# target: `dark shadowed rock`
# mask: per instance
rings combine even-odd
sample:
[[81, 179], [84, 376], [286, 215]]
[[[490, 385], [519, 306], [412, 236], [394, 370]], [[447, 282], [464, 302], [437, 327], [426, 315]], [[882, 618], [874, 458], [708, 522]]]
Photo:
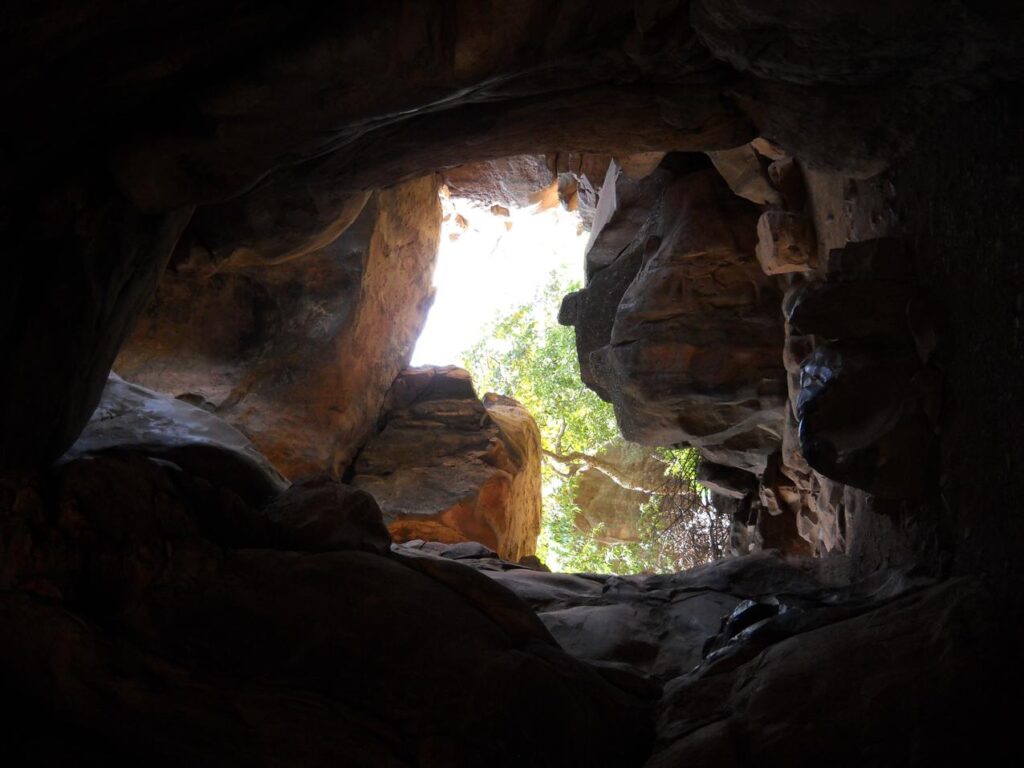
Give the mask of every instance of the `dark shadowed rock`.
[[258, 503], [276, 495], [288, 487], [288, 483], [242, 433], [215, 415], [182, 401], [129, 382], [111, 373], [99, 405], [79, 438], [61, 460], [65, 462], [90, 455], [113, 451], [130, 451], [173, 462], [188, 472], [232, 488], [251, 503]]
[[272, 502], [261, 510], [260, 514], [280, 532], [277, 547], [312, 552], [358, 550], [382, 554], [390, 551], [391, 538], [383, 522], [380, 509], [374, 498], [367, 493], [343, 484], [328, 476], [306, 478], [294, 484]]

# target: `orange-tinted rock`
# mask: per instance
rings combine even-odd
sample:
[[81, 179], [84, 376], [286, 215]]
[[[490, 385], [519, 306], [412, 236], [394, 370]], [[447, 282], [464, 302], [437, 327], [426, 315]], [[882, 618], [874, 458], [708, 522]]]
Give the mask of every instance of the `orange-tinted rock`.
[[342, 472], [374, 427], [384, 396], [394, 377], [406, 366], [432, 300], [431, 276], [439, 237], [440, 211], [435, 178], [428, 177], [375, 193], [353, 225], [327, 248], [279, 263], [257, 263], [250, 251], [238, 250], [216, 269], [208, 269], [192, 249], [187, 258], [166, 274], [155, 297], [116, 362], [120, 373], [149, 387], [199, 402], [244, 432], [281, 471], [293, 478], [318, 471]]
[[352, 484], [372, 494], [379, 503], [393, 538], [397, 541], [420, 539], [449, 542], [478, 541], [512, 561], [533, 553], [540, 524], [540, 436], [532, 417], [513, 399], [491, 394], [478, 400], [468, 373], [460, 368], [409, 368], [394, 382], [382, 414], [383, 429], [371, 439], [355, 461]]

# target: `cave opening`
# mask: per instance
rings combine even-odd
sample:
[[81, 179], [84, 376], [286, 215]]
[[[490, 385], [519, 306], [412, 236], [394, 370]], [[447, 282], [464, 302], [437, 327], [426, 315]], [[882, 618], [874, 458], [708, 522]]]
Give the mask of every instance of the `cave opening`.
[[[693, 449], [645, 446], [622, 439], [612, 407], [581, 383], [574, 328], [559, 325], [558, 314], [564, 297], [583, 288], [585, 256], [591, 244], [597, 205], [610, 161], [601, 157], [560, 159], [563, 167], [573, 163], [575, 169], [558, 172], [559, 157], [513, 156], [457, 167], [445, 172], [441, 189], [442, 225], [433, 279], [434, 297], [411, 359], [411, 367], [444, 368], [451, 365], [467, 370], [485, 407], [509, 397], [522, 406], [539, 428], [540, 449], [529, 451], [540, 473], [540, 525], [532, 555], [554, 571], [616, 573], [673, 572], [725, 556], [731, 522], [696, 479], [698, 457]], [[404, 525], [401, 536], [415, 538], [419, 529]], [[663, 156], [654, 152], [645, 160], [653, 169]], [[535, 513], [518, 509], [508, 514], [530, 518]], [[495, 537], [486, 537], [490, 546], [500, 548]]]
[[[1021, 286], [1024, 18], [1004, 3], [961, 0], [794, 4], [707, 0], [325, 3], [81, 3], [42, 0], [10, 7], [3, 21], [5, 146], [17, 148], [0, 167], [0, 246], [7, 251], [0, 303], [0, 683], [16, 706], [0, 727], [11, 764], [497, 766], [905, 766], [1008, 761], [1015, 757], [1024, 623], [1021, 496], [1024, 365]], [[435, 291], [431, 278], [445, 225], [473, 219], [445, 207], [460, 195], [485, 202], [479, 215], [514, 239], [520, 222], [508, 197], [593, 220], [566, 240], [585, 240], [582, 273], [502, 312], [460, 366], [411, 365]], [[612, 433], [645, 451], [661, 481], [677, 450], [701, 461], [679, 469], [727, 524], [727, 556], [708, 563], [610, 564], [614, 520], [583, 512], [651, 508], [622, 498], [651, 486], [621, 471], [633, 458]], [[587, 561], [578, 547], [538, 559], [544, 470], [573, 498], [561, 534], [605, 539]], [[474, 279], [475, 297], [512, 286], [515, 257]], [[532, 404], [538, 389], [561, 400], [577, 423]], [[530, 386], [501, 357], [545, 371]], [[517, 187], [525, 163], [545, 183]]]

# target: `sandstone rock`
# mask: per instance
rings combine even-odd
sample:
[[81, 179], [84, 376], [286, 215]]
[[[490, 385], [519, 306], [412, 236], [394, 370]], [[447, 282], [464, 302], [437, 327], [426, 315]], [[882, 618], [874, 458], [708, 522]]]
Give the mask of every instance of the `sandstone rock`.
[[814, 238], [808, 217], [802, 214], [779, 211], [767, 211], [760, 216], [757, 226], [758, 239], [756, 254], [759, 263], [766, 274], [771, 275], [810, 271], [817, 267], [817, 261]]
[[878, 237], [870, 239], [845, 243], [842, 248], [834, 248], [829, 251], [826, 266], [826, 271], [831, 281], [892, 280], [907, 282], [912, 280], [914, 268], [912, 255], [908, 243], [902, 239], [890, 237]]
[[844, 603], [799, 608], [771, 616], [738, 633], [718, 659], [713, 653], [698, 668], [666, 685], [659, 718], [659, 746], [647, 766], [654, 768], [692, 764], [785, 766], [811, 759], [846, 766], [862, 765], [885, 754], [884, 762], [940, 762], [954, 755], [964, 760], [978, 748], [975, 739], [980, 730], [995, 737], [994, 728], [974, 725], [967, 736], [956, 703], [987, 701], [989, 683], [967, 671], [966, 659], [977, 652], [973, 644], [976, 627], [991, 620], [978, 605], [978, 585], [955, 581], [896, 594], [883, 587], [871, 602], [855, 596]]
[[768, 167], [768, 176], [772, 184], [778, 191], [782, 199], [782, 205], [785, 210], [802, 212], [806, 204], [807, 192], [802, 172], [795, 159], [789, 156], [784, 156], [774, 160]]
[[532, 417], [512, 399], [490, 394], [478, 401], [468, 373], [458, 368], [409, 368], [393, 383], [383, 415], [383, 429], [361, 450], [354, 467], [353, 485], [372, 494], [380, 504], [389, 529], [396, 540], [427, 539], [447, 542], [478, 541], [514, 561], [533, 552], [540, 524], [540, 437]]
[[757, 137], [750, 142], [750, 145], [757, 153], [771, 161], [779, 161], [784, 159], [788, 156], [786, 151], [773, 142], [763, 137]]
[[[615, 163], [628, 178], [635, 181], [641, 180], [655, 171], [666, 153], [662, 152], [643, 152], [614, 158]], [[601, 179], [594, 179], [595, 182]]]
[[746, 144], [734, 149], [709, 152], [708, 155], [715, 167], [735, 194], [759, 205], [781, 206], [782, 199], [770, 181], [766, 169], [751, 144]]
[[[759, 270], [753, 257], [756, 208], [734, 196], [714, 170], [693, 171], [692, 159], [666, 159], [661, 170], [639, 182], [624, 182], [635, 206], [629, 218], [622, 229], [595, 226], [588, 254], [588, 286], [563, 306], [562, 320], [575, 321], [583, 381], [594, 378], [596, 391], [615, 405], [617, 419], [626, 439], [654, 445], [692, 444], [713, 461], [759, 472], [781, 438], [785, 381], [781, 363], [782, 329], [776, 312], [777, 289]], [[611, 199], [612, 183], [623, 184], [609, 171], [600, 205]], [[641, 263], [630, 283], [617, 298], [636, 262]], [[606, 329], [611, 303], [616, 306], [613, 327]], [[602, 245], [607, 236], [614, 245]], [[609, 209], [608, 222], [616, 222]]]
[[311, 477], [294, 484], [271, 503], [261, 510], [260, 515], [280, 532], [278, 547], [313, 552], [355, 550], [384, 554], [390, 551], [391, 537], [383, 523], [381, 511], [373, 497], [366, 493], [342, 484], [329, 477]]
[[509, 209], [524, 208], [537, 203], [544, 189], [552, 183], [554, 177], [543, 155], [522, 155], [469, 163], [445, 170], [442, 175], [443, 182], [448, 188], [452, 197], [467, 199], [487, 208], [496, 205]]
[[[926, 329], [934, 327], [935, 319], [924, 320], [926, 303], [911, 281], [905, 242], [883, 239], [850, 244], [829, 254], [829, 279], [799, 285], [786, 296], [784, 307], [790, 333], [818, 340], [814, 349], [802, 362], [795, 411], [799, 421], [800, 453], [811, 467], [823, 475], [885, 498], [920, 498], [933, 474], [934, 427], [939, 423], [943, 401], [941, 376], [921, 364], [930, 358], [933, 338]], [[807, 352], [805, 343], [788, 355], [788, 368]]]
[[189, 472], [231, 487], [252, 504], [264, 501], [287, 488], [288, 483], [267, 460], [257, 451], [243, 434], [216, 416], [182, 401], [125, 381], [115, 374], [110, 375], [99, 405], [77, 441], [62, 458], [62, 463], [109, 451], [130, 451], [173, 462]]
[[46, 181], [35, 198], [13, 199], [5, 188], [1, 221], [9, 253], [48, 253], [46, 259], [24, 259], [0, 281], [0, 344], [8, 361], [7, 374], [0, 379], [0, 467], [19, 470], [45, 466], [66, 451], [77, 438], [98, 403], [118, 349], [153, 290], [180, 235], [192, 215], [193, 207], [148, 215], [122, 199], [104, 174], [92, 173]]
[[289, 478], [321, 471], [341, 473], [373, 429], [388, 386], [408, 362], [432, 300], [431, 275], [437, 248], [440, 214], [436, 180], [427, 178], [374, 194], [357, 221], [327, 248], [284, 263], [242, 266], [222, 265], [212, 271], [192, 258], [166, 274], [155, 297], [117, 359], [117, 369], [126, 376], [156, 390], [207, 399], [220, 417], [242, 430]]
[[914, 385], [913, 376], [919, 369], [919, 362], [904, 351], [887, 351], [872, 347], [836, 343], [821, 347], [804, 363], [798, 412], [801, 450], [810, 466], [829, 477], [885, 497], [918, 497], [925, 491], [931, 470], [930, 448], [933, 444], [933, 437], [919, 388]]
[[[350, 549], [313, 554], [257, 549], [225, 549], [204, 538], [207, 504], [217, 498], [171, 467], [131, 453], [72, 461], [59, 469], [57, 490], [33, 535], [26, 569], [0, 599], [0, 674], [22, 703], [18, 722], [26, 727], [13, 752], [26, 757], [143, 756], [159, 745], [153, 764], [276, 765], [300, 759], [304, 764], [421, 765], [469, 764], [483, 757], [495, 765], [516, 765], [528, 758], [541, 765], [558, 765], [581, 756], [595, 765], [637, 764], [648, 751], [650, 703], [612, 685], [591, 667], [561, 652], [533, 613], [511, 593], [484, 576], [448, 560], [442, 567]], [[289, 525], [306, 518], [292, 514], [329, 486], [299, 486], [273, 516]], [[44, 598], [21, 588], [44, 578], [59, 588]], [[599, 748], [581, 743], [597, 722], [608, 735]], [[62, 739], [52, 739], [53, 723], [60, 723]], [[554, 720], [543, 701], [564, 715]]]

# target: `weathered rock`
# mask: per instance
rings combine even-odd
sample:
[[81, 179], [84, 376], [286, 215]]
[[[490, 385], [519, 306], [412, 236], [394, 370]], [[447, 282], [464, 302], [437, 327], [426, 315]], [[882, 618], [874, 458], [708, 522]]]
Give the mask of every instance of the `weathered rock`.
[[780, 211], [767, 211], [760, 216], [757, 226], [758, 239], [756, 254], [759, 263], [766, 274], [771, 275], [810, 271], [817, 267], [817, 259], [814, 239], [809, 219], [804, 214]]
[[[798, 417], [801, 454], [810, 466], [824, 475], [883, 497], [921, 498], [933, 477], [934, 428], [939, 422], [943, 399], [941, 376], [923, 365], [918, 337], [913, 333], [908, 308], [917, 293], [906, 268], [906, 244], [884, 241], [853, 244], [830, 253], [829, 264], [835, 271], [828, 280], [803, 284], [787, 295], [784, 307], [791, 332], [819, 340], [802, 361], [794, 414]], [[930, 357], [933, 348], [925, 350], [924, 361]]]
[[448, 542], [477, 541], [514, 561], [533, 552], [540, 524], [540, 436], [532, 417], [515, 400], [490, 394], [478, 400], [468, 373], [460, 368], [408, 368], [393, 384], [382, 416], [383, 428], [362, 450], [355, 463], [352, 484], [372, 494], [380, 504], [391, 534], [397, 540], [425, 539]]
[[499, 205], [507, 209], [524, 208], [539, 202], [546, 188], [554, 182], [554, 176], [543, 155], [521, 155], [469, 163], [445, 170], [441, 178], [453, 197], [466, 199], [485, 207]]
[[188, 472], [228, 486], [251, 503], [264, 501], [287, 488], [288, 483], [239, 431], [216, 416], [185, 402], [125, 381], [115, 374], [111, 374], [98, 407], [77, 441], [62, 458], [63, 462], [110, 451], [131, 451], [175, 463]]
[[[121, 198], [104, 174], [90, 170], [86, 174], [37, 182], [14, 198], [12, 188], [4, 188], [0, 220], [8, 253], [17, 255], [0, 284], [0, 344], [7, 361], [7, 374], [0, 378], [0, 467], [22, 470], [46, 465], [68, 449], [81, 432], [100, 399], [112, 363], [133, 322], [147, 302], [193, 210], [191, 206], [163, 213], [146, 214]], [[28, 258], [25, 254], [46, 254], [46, 258]]]
[[431, 277], [439, 236], [440, 210], [435, 179], [426, 178], [374, 194], [356, 222], [327, 248], [283, 263], [257, 263], [250, 254], [235, 255], [215, 268], [198, 255], [202, 244], [194, 244], [186, 260], [165, 275], [154, 299], [116, 361], [119, 372], [157, 390], [206, 400], [217, 414], [241, 430], [290, 478], [323, 471], [342, 473], [372, 431], [389, 384], [407, 364], [432, 299]]
[[383, 523], [381, 511], [375, 499], [366, 493], [345, 485], [330, 477], [311, 477], [294, 484], [260, 512], [260, 516], [282, 533], [278, 544], [279, 548], [294, 549], [310, 552], [357, 550], [383, 554], [390, 551], [391, 537]]
[[[884, 586], [866, 605], [863, 597], [848, 602], [779, 611], [739, 632], [722, 651], [666, 686], [659, 719], [659, 744], [648, 768], [684, 765], [782, 766], [821, 760], [837, 765], [856, 766], [871, 762], [888, 765], [917, 764], [969, 757], [978, 750], [987, 755], [997, 728], [973, 723], [972, 706], [987, 708], [990, 681], [974, 676], [968, 659], [975, 656], [977, 631], [993, 619], [979, 604], [978, 584], [955, 581], [899, 594]], [[987, 741], [978, 745], [979, 730]]]
[[[153, 764], [277, 765], [299, 759], [306, 765], [441, 765], [470, 764], [483, 757], [495, 765], [520, 764], [528, 758], [541, 765], [561, 765], [582, 755], [596, 765], [637, 764], [649, 749], [649, 703], [609, 684], [596, 670], [562, 652], [529, 608], [507, 590], [473, 570], [447, 560], [443, 567], [349, 549], [350, 541], [335, 541], [343, 549], [315, 554], [256, 549], [226, 550], [204, 538], [205, 517], [219, 496], [168, 466], [133, 453], [72, 461], [59, 470], [56, 495], [46, 503], [28, 546], [32, 555], [0, 600], [0, 675], [19, 698], [24, 733], [13, 750], [28, 759], [47, 728], [52, 732], [39, 754], [68, 761], [74, 754], [139, 759], [159, 746]], [[337, 486], [299, 486], [270, 516], [285, 526], [304, 522], [311, 498]], [[588, 733], [597, 722], [606, 734], [599, 747]], [[52, 739], [54, 723], [62, 729], [62, 739]], [[548, 705], [564, 715], [553, 720]]]
[[[561, 320], [575, 321], [581, 365], [597, 383], [596, 390], [615, 404], [617, 418], [625, 438], [650, 445], [692, 444], [714, 461], [760, 472], [781, 436], [785, 376], [780, 363], [783, 332], [777, 313], [778, 290], [759, 270], [753, 257], [756, 208], [734, 196], [714, 170], [693, 171], [691, 162], [683, 159], [630, 186], [642, 190], [633, 197], [647, 201], [636, 208], [629, 226], [615, 233], [615, 247], [601, 247], [605, 229], [595, 228], [588, 256], [589, 285], [563, 311]], [[630, 270], [625, 267], [630, 256], [642, 264], [616, 304], [614, 321], [605, 338], [606, 318], [599, 328], [588, 328], [588, 318], [607, 314]], [[609, 288], [603, 288], [601, 275], [622, 263], [622, 273]], [[602, 195], [602, 206], [610, 194], [611, 171]], [[612, 266], [598, 267], [610, 258]]]
[[[616, 164], [627, 177], [635, 181], [642, 179], [654, 172], [660, 164], [666, 153], [662, 152], [644, 152], [627, 155], [621, 155], [614, 158]], [[600, 183], [603, 179], [593, 179], [593, 181]]]

